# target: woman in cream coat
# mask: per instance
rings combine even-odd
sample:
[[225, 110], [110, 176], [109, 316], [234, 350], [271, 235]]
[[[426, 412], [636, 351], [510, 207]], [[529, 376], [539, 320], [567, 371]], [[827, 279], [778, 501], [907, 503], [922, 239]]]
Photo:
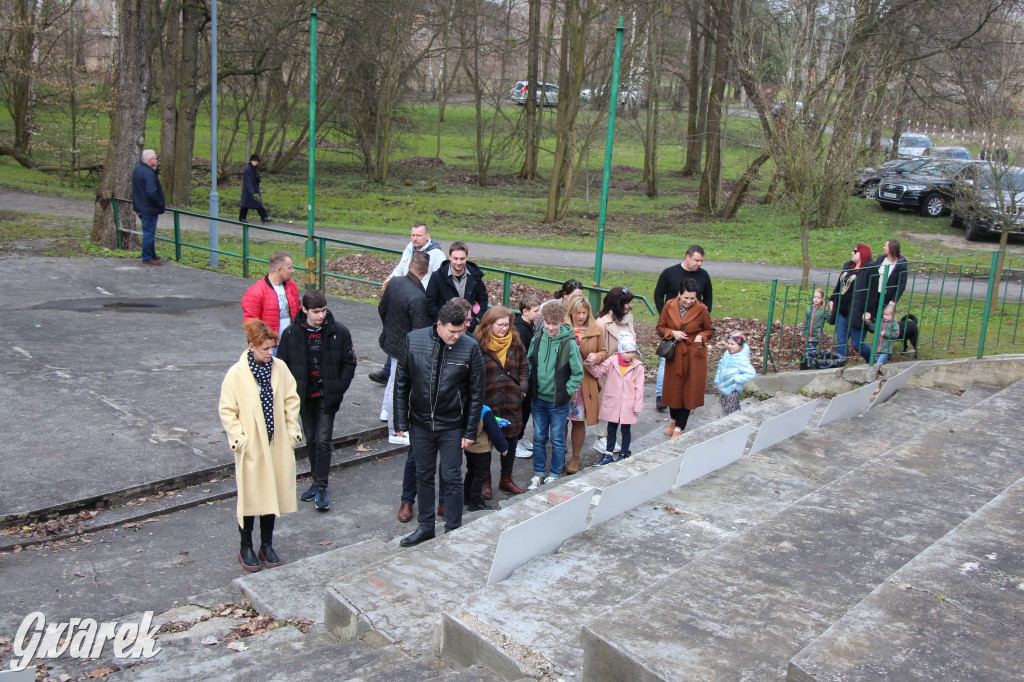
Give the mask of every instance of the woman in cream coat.
[[[298, 419], [300, 403], [294, 378], [285, 363], [272, 357], [278, 337], [262, 320], [250, 319], [244, 323], [249, 345], [236, 364], [229, 369], [222, 383], [219, 412], [231, 448], [234, 452], [237, 490], [237, 515], [241, 540], [239, 561], [246, 571], [255, 572], [261, 569], [261, 561], [268, 569], [282, 563], [272, 546], [275, 516], [297, 511], [294, 446], [302, 439]], [[255, 515], [260, 517], [261, 544], [258, 554], [253, 552], [252, 535]]]

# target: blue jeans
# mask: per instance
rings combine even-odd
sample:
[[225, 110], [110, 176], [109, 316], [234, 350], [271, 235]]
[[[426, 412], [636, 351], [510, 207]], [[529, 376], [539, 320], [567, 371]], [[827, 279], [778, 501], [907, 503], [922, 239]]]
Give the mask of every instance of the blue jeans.
[[662, 391], [664, 378], [665, 366], [665, 359], [661, 358], [658, 366], [656, 378], [656, 396], [661, 396], [663, 395]]
[[533, 444], [533, 460], [534, 474], [544, 478], [547, 461], [547, 444], [549, 437], [549, 430], [552, 449], [550, 468], [550, 476], [560, 478], [565, 457], [565, 436], [570, 404], [555, 408], [552, 402], [534, 399], [531, 404], [534, 429]]
[[862, 356], [867, 349], [866, 359], [870, 357], [870, 347], [862, 344], [864, 333], [862, 328], [856, 328], [850, 325], [848, 316], [840, 313], [836, 317], [836, 323], [835, 327], [836, 335], [836, 351], [839, 356], [845, 359], [848, 354], [848, 347], [853, 346]]
[[889, 357], [889, 354], [880, 354], [876, 356], [875, 365], [886, 364]]
[[452, 498], [452, 504], [445, 504], [444, 524], [446, 533], [461, 527], [463, 506], [460, 502], [463, 497], [463, 484], [461, 472], [463, 453], [461, 447], [462, 429], [435, 431], [410, 423], [411, 453], [415, 463], [417, 487], [418, 509], [417, 519], [420, 528], [432, 532], [435, 524], [435, 478], [440, 458], [441, 478], [448, 497]]
[[156, 259], [155, 241], [156, 230], [158, 215], [139, 215], [142, 228], [142, 238], [141, 257], [143, 262], [147, 262]]

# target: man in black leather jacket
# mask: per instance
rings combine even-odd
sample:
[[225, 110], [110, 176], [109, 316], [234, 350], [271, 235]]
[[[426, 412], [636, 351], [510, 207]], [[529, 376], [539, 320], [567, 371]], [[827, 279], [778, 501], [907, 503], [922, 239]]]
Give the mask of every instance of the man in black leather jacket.
[[418, 515], [418, 529], [401, 541], [401, 546], [412, 546], [435, 537], [435, 473], [439, 456], [447, 503], [444, 514], [445, 533], [461, 526], [462, 514], [463, 484], [461, 477], [462, 449], [475, 441], [483, 404], [485, 373], [482, 351], [475, 340], [465, 336], [465, 316], [461, 307], [449, 302], [438, 311], [436, 325], [411, 332], [406, 337], [407, 349], [405, 359], [399, 359], [395, 378], [393, 411], [396, 434], [402, 436], [408, 430], [416, 468]]

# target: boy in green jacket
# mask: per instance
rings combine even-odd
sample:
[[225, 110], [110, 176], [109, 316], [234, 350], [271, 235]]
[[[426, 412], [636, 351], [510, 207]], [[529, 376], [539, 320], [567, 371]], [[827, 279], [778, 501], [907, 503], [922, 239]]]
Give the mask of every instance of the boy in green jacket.
[[[565, 456], [565, 434], [571, 399], [583, 378], [582, 360], [570, 325], [565, 323], [566, 305], [559, 301], [552, 301], [542, 308], [544, 333], [535, 334], [529, 351], [531, 408], [534, 428], [533, 446], [534, 475], [528, 489], [533, 490], [544, 484], [560, 478]], [[545, 478], [549, 433], [552, 447], [549, 475]]]

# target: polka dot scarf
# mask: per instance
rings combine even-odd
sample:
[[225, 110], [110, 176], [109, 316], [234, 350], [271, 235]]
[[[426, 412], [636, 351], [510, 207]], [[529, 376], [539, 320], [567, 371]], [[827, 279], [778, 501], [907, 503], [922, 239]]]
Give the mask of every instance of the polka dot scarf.
[[274, 433], [273, 398], [273, 391], [271, 383], [271, 366], [273, 359], [265, 364], [256, 363], [250, 350], [247, 355], [250, 369], [260, 388], [260, 397], [268, 436], [268, 440], [272, 441]]

